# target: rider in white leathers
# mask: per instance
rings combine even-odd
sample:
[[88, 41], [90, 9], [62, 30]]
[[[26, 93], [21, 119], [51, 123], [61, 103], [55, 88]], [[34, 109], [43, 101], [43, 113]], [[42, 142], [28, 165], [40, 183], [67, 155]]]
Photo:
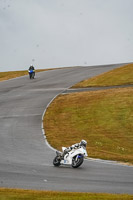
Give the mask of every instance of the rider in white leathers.
[[87, 142], [86, 140], [81, 140], [81, 142], [79, 143], [77, 143], [65, 149], [62, 155], [63, 159], [65, 155], [73, 149], [80, 148], [82, 146], [86, 148]]

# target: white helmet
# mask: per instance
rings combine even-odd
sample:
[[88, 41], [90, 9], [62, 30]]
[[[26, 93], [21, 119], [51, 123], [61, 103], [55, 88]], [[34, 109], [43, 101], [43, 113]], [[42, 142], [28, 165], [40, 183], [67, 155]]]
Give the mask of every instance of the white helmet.
[[87, 141], [85, 140], [81, 140], [80, 145], [81, 146], [82, 146], [86, 147], [87, 143]]

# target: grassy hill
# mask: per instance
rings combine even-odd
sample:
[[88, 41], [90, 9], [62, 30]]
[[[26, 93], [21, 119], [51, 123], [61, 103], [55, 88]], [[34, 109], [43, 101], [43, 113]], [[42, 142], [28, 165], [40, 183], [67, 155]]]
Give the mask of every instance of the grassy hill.
[[117, 68], [108, 72], [102, 74], [95, 77], [89, 78], [91, 79], [84, 80], [79, 83], [78, 83], [72, 87], [75, 88], [90, 87], [105, 86], [109, 86], [120, 85], [124, 85], [133, 84], [133, 64], [129, 64], [122, 67], [118, 68]]
[[[133, 87], [128, 88], [123, 88], [103, 90], [99, 91], [83, 92], [69, 94], [65, 95], [61, 95], [56, 98], [51, 104], [47, 110], [45, 115], [44, 122], [44, 126], [47, 138], [50, 144], [57, 149], [61, 150], [62, 145], [65, 146], [69, 146], [80, 141], [82, 139], [86, 139], [88, 143], [87, 149], [89, 157], [99, 158], [103, 159], [116, 160], [120, 161], [133, 163], [133, 123]], [[119, 75], [119, 79], [126, 80], [124, 83], [132, 83], [131, 78], [129, 82], [125, 77], [123, 76], [129, 77], [131, 73], [132, 66], [126, 66], [101, 75], [96, 78], [97, 82], [99, 77], [105, 80], [110, 80], [105, 77], [110, 75], [108, 74], [114, 74], [111, 76], [117, 77], [117, 74], [121, 74], [122, 78], [121, 79]], [[112, 77], [113, 81], [115, 79]]]

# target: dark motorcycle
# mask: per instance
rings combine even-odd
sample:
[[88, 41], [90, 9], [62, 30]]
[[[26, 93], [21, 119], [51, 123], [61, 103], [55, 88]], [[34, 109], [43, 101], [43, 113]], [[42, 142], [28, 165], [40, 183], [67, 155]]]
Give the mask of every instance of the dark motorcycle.
[[29, 77], [30, 79], [34, 79], [35, 75], [35, 71], [33, 70], [29, 70]]

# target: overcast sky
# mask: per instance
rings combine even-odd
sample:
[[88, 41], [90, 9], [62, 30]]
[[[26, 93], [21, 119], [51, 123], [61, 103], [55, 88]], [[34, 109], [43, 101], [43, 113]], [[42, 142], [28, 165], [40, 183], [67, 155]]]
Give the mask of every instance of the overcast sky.
[[133, 60], [133, 0], [0, 0], [0, 71], [25, 70], [32, 64], [38, 69], [41, 68], [49, 68], [69, 66], [83, 66], [107, 64], [115, 63], [132, 62]]

